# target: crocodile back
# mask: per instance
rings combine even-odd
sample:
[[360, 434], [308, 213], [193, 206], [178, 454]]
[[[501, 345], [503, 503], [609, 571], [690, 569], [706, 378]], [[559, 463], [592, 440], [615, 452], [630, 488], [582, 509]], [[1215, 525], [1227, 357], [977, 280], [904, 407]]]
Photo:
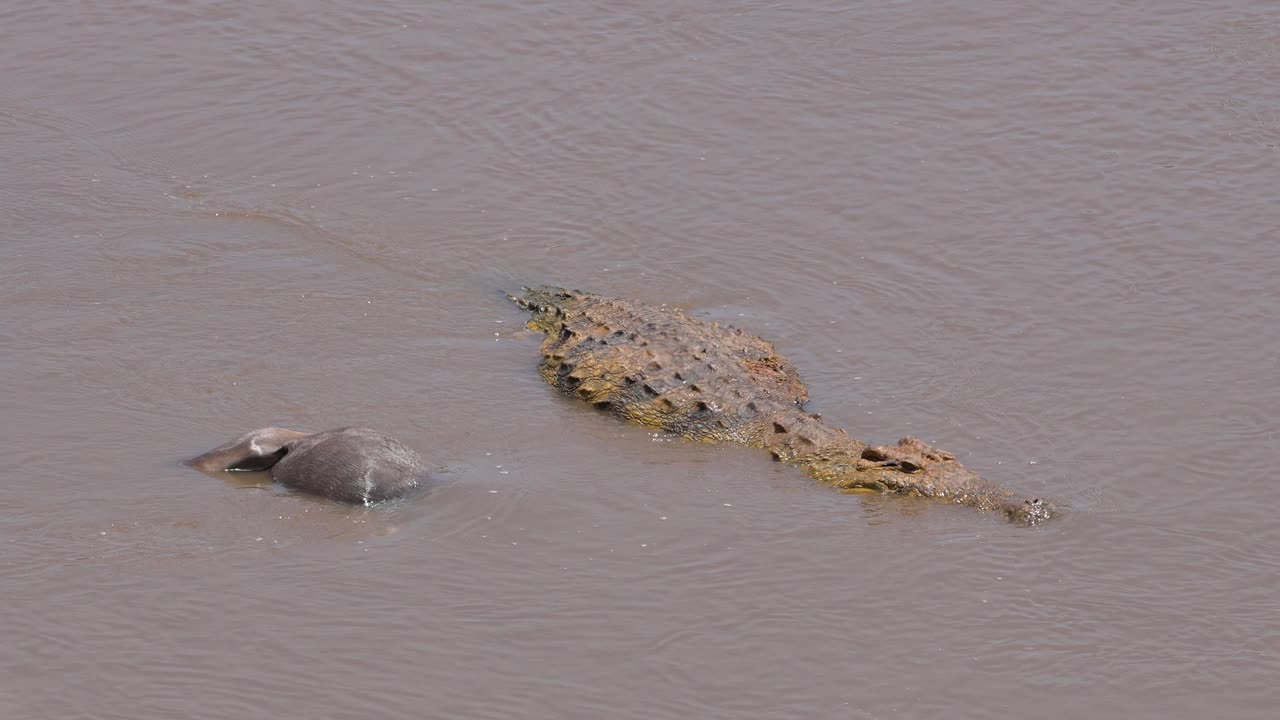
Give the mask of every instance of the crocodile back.
[[735, 328], [691, 318], [677, 307], [642, 303], [558, 288], [537, 288], [513, 299], [532, 314], [528, 327], [547, 334], [542, 346], [541, 373], [557, 389], [634, 422], [701, 440], [722, 440], [757, 444], [781, 407], [797, 408], [809, 398], [795, 368], [770, 342]]

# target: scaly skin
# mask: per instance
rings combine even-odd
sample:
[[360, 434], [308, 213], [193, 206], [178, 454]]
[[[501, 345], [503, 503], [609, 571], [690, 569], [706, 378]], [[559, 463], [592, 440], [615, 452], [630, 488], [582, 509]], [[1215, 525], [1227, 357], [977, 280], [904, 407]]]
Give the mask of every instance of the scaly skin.
[[1040, 499], [1025, 499], [982, 478], [956, 461], [955, 457], [908, 436], [893, 446], [871, 446], [803, 411], [808, 394], [794, 367], [767, 341], [735, 329], [690, 318], [678, 309], [551, 287], [531, 289], [510, 298], [532, 314], [527, 327], [545, 333], [540, 371], [550, 385], [627, 420], [702, 441], [727, 441], [768, 449], [775, 459], [798, 465], [815, 478], [847, 490], [862, 488], [935, 498], [1003, 514], [1021, 524], [1035, 524], [1054, 515], [1053, 507]]

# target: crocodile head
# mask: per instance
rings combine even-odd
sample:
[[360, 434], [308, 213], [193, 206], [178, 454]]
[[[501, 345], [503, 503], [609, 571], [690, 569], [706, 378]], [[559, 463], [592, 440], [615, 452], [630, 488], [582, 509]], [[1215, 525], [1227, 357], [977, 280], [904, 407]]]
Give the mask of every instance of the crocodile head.
[[986, 480], [956, 460], [954, 455], [931, 446], [915, 437], [904, 437], [894, 446], [869, 446], [863, 449], [850, 480], [844, 483], [849, 486], [874, 487], [887, 491], [935, 498], [1001, 513], [1020, 525], [1034, 525], [1049, 519], [1059, 512], [1050, 501], [1040, 498], [1023, 498]]
[[269, 427], [255, 430], [245, 434], [225, 444], [187, 461], [188, 466], [206, 472], [229, 471], [260, 471], [269, 469], [287, 454], [289, 443], [308, 436], [309, 434], [282, 428]]

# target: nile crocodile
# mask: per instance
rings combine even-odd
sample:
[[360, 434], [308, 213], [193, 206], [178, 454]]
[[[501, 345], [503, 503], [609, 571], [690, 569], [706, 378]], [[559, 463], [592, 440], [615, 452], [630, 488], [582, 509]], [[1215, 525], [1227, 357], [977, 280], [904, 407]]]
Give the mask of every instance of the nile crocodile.
[[545, 286], [509, 298], [531, 313], [528, 328], [545, 333], [540, 371], [550, 385], [626, 420], [696, 440], [733, 442], [769, 450], [775, 459], [797, 465], [817, 479], [846, 490], [865, 489], [927, 497], [1001, 513], [1021, 524], [1035, 524], [1054, 515], [1052, 505], [1040, 499], [1025, 499], [983, 478], [956, 461], [956, 457], [909, 436], [890, 446], [873, 446], [855, 439], [802, 408], [809, 395], [794, 366], [767, 341], [738, 329], [691, 318], [678, 309]]

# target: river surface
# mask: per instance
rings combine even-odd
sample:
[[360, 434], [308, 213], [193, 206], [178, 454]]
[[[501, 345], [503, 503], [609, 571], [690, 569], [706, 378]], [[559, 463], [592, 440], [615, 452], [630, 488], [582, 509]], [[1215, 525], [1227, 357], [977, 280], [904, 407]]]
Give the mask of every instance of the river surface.
[[[1276, 718], [1280, 693], [1280, 8], [1273, 0], [764, 2], [513, 2], [109, 0], [93, 3], [10, 2], [0, 9], [0, 411], [5, 459], [0, 479], [0, 718], [520, 718], [529, 720], [831, 718]], [[552, 392], [537, 375], [538, 343], [503, 292], [543, 282], [678, 306], [769, 338], [798, 366], [824, 419], [878, 444], [917, 434], [999, 483], [1070, 506], [1064, 517], [1029, 530], [971, 510], [916, 500], [836, 492], [755, 450], [692, 443], [621, 423]], [[179, 462], [256, 426], [326, 427], [375, 426], [418, 448], [438, 471], [425, 497], [353, 509], [285, 491], [260, 478], [203, 476]]]

